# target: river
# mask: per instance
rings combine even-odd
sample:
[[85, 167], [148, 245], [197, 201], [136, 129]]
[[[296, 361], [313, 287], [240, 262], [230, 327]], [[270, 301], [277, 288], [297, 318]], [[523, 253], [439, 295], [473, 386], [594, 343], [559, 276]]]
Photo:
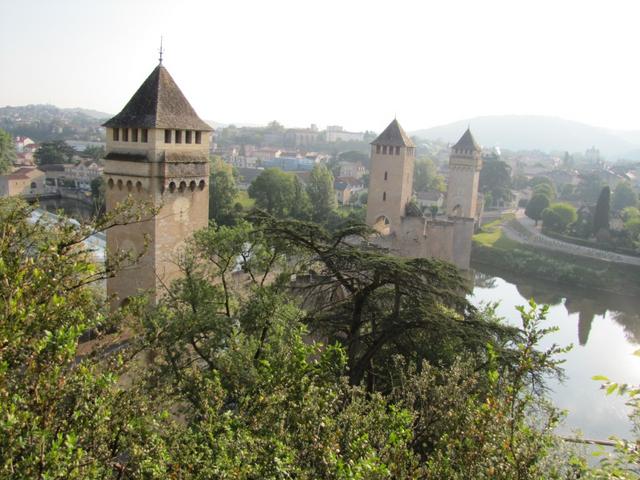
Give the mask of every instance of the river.
[[551, 305], [545, 326], [556, 326], [560, 329], [547, 337], [541, 348], [555, 343], [561, 346], [573, 345], [572, 350], [562, 356], [566, 378], [562, 384], [551, 380], [551, 398], [556, 406], [568, 412], [565, 421], [558, 429], [559, 434], [569, 434], [576, 431], [581, 431], [585, 438], [606, 439], [611, 435], [630, 438], [632, 425], [627, 416], [628, 411], [623, 398], [616, 395], [607, 396], [600, 387], [601, 383], [591, 379], [595, 375], [605, 375], [614, 381], [640, 384], [640, 358], [632, 354], [640, 348], [640, 298], [613, 295], [573, 288], [568, 285], [552, 285], [495, 271], [488, 271], [486, 267], [475, 266], [475, 286], [470, 300], [475, 304], [499, 301], [498, 314], [511, 324], [521, 326], [519, 314], [514, 307], [527, 304], [529, 298], [533, 298], [538, 303]]

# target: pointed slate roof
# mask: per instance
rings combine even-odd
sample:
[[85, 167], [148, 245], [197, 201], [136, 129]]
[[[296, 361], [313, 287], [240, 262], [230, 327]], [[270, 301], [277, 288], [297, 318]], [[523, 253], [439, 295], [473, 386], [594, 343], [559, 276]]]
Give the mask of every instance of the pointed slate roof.
[[125, 106], [121, 112], [102, 125], [106, 127], [141, 128], [163, 128], [211, 131], [212, 127], [200, 119], [167, 70], [162, 65], [158, 65], [143, 83]]
[[402, 128], [396, 118], [388, 126], [371, 144], [374, 145], [399, 146], [404, 147], [415, 147], [415, 145], [411, 139]]
[[456, 150], [468, 150], [481, 151], [481, 147], [477, 143], [474, 138], [469, 127], [455, 145], [452, 148]]

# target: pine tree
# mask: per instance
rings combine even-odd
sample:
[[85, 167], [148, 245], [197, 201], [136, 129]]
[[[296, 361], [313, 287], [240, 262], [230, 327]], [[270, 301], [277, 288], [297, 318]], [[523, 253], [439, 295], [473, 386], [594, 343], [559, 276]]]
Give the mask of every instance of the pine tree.
[[597, 202], [594, 216], [593, 233], [595, 235], [602, 229], [609, 230], [610, 198], [610, 186], [604, 186], [601, 191]]

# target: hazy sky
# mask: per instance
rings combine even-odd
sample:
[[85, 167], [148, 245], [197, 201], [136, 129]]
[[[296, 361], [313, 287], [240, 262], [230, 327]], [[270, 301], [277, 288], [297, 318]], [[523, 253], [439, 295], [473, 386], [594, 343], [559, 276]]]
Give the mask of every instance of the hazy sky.
[[611, 128], [640, 129], [640, 1], [504, 0], [381, 1], [233, 0], [222, 1], [158, 0], [0, 0], [0, 106], [45, 102], [64, 107], [82, 107], [117, 113], [156, 65], [160, 34], [165, 37], [165, 65], [201, 117], [214, 121], [262, 124], [275, 119], [288, 126], [340, 124], [351, 130], [382, 130], [395, 114], [408, 131], [479, 115], [504, 114], [540, 114], [557, 116]]

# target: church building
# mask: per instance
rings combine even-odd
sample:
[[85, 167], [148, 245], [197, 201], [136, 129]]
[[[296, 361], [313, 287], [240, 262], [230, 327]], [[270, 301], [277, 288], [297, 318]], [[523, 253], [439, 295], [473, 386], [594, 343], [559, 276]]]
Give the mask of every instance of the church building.
[[115, 308], [129, 297], [144, 292], [149, 293], [152, 302], [157, 302], [171, 281], [178, 277], [177, 255], [188, 238], [196, 231], [208, 225], [209, 146], [211, 127], [200, 119], [164, 66], [160, 63], [138, 89], [120, 113], [105, 123], [107, 137], [104, 176], [106, 184], [106, 208], [109, 213], [127, 198], [146, 203], [158, 211], [155, 215], [149, 215], [141, 221], [113, 227], [107, 231], [107, 251], [111, 254], [126, 251], [141, 257], [137, 263], [125, 267], [113, 277], [107, 280], [107, 293]]

